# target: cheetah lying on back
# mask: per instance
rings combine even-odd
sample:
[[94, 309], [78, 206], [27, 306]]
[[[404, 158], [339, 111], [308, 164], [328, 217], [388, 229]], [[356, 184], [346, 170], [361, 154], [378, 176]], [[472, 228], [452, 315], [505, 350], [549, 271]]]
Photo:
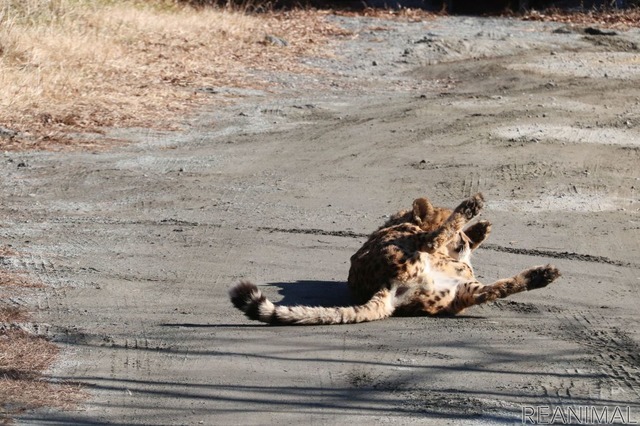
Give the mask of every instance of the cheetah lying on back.
[[348, 285], [357, 306], [340, 307], [276, 306], [266, 298], [253, 283], [241, 282], [230, 289], [229, 293], [233, 304], [251, 319], [275, 325], [294, 324], [333, 324], [356, 323], [383, 319], [392, 315], [407, 316], [456, 314], [471, 306], [501, 298], [520, 292], [544, 287], [560, 276], [560, 272], [552, 265], [532, 267], [514, 276], [485, 285], [477, 281], [470, 263], [470, 254], [489, 236], [491, 225], [488, 221], [480, 221], [466, 228], [467, 223], [479, 214], [484, 202], [482, 194], [477, 194], [463, 202], [454, 210], [432, 206], [427, 199], [421, 198], [414, 201], [412, 210], [397, 212], [380, 228], [371, 234], [368, 240], [351, 258]]

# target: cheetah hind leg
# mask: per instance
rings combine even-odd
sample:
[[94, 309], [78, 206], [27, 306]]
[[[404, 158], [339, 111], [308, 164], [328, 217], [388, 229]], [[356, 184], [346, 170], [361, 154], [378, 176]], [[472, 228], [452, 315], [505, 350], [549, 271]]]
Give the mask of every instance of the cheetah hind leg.
[[545, 287], [556, 279], [562, 275], [554, 265], [544, 265], [528, 269], [510, 278], [500, 280], [492, 284], [484, 285], [476, 281], [472, 281], [459, 285], [456, 296], [450, 305], [448, 310], [450, 314], [456, 314], [469, 307], [475, 305], [488, 302], [527, 290], [532, 290]]

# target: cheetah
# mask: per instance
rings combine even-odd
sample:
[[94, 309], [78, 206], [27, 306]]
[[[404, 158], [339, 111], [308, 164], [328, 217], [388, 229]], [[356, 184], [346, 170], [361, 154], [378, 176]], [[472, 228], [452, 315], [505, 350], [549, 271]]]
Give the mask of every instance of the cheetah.
[[527, 290], [542, 289], [561, 275], [558, 269], [550, 264], [527, 269], [512, 277], [499, 280], [491, 284], [482, 284], [475, 277], [470, 261], [471, 254], [490, 234], [491, 222], [481, 221], [467, 226], [480, 212], [484, 205], [484, 196], [479, 193], [461, 202], [454, 210], [434, 206], [425, 198], [415, 199], [412, 209], [401, 211], [391, 216], [387, 222], [371, 234], [366, 242], [351, 258], [348, 285], [356, 305], [344, 307], [277, 306], [264, 296], [255, 284], [245, 281], [238, 283], [230, 289], [229, 294], [233, 305], [251, 319], [274, 325], [323, 325], [356, 323], [379, 320], [393, 316], [455, 315], [474, 305], [488, 302]]

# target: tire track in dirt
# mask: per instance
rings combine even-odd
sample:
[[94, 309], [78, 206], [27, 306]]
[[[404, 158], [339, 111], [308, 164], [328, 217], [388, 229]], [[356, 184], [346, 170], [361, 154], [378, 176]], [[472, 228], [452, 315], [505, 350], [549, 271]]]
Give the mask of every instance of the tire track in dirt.
[[569, 310], [558, 316], [561, 322], [558, 332], [560, 338], [575, 342], [587, 350], [596, 370], [602, 375], [602, 379], [598, 381], [598, 390], [601, 395], [610, 397], [621, 392], [630, 392], [636, 401], [640, 400], [640, 347], [619, 327], [611, 324], [609, 318], [594, 312]]
[[[613, 404], [638, 403], [640, 395], [640, 347], [621, 329], [619, 320], [591, 311], [564, 309], [549, 305], [537, 305], [508, 300], [498, 300], [492, 306], [521, 314], [533, 314], [539, 317], [545, 314], [550, 314], [557, 319], [558, 327], [545, 327], [535, 326], [530, 329], [534, 332], [554, 338], [575, 343], [585, 350], [581, 365], [574, 363], [562, 372], [567, 375], [554, 382], [538, 382], [543, 397], [548, 399], [550, 403], [562, 405], [570, 403]], [[585, 376], [594, 379], [595, 383], [589, 380], [584, 381]]]
[[[565, 251], [561, 252], [546, 250], [509, 247], [493, 244], [483, 244], [479, 249], [522, 255], [538, 257], [546, 257], [576, 261], [581, 261], [593, 263], [599, 263], [631, 268], [640, 268], [640, 264], [636, 264], [631, 262], [627, 262], [602, 256], [598, 256]], [[256, 231], [319, 235], [353, 238], [367, 238], [369, 234], [359, 233], [351, 231], [329, 231], [320, 229], [308, 228], [310, 229], [290, 228], [264, 227], [255, 227]]]
[[501, 246], [496, 244], [483, 244], [481, 248], [482, 249], [501, 252], [539, 257], [547, 257], [577, 261], [581, 261], [593, 263], [599, 263], [631, 268], [640, 268], [640, 264], [613, 259], [606, 257], [565, 251], [561, 252], [547, 250], [533, 249], [526, 249], [522, 248]]

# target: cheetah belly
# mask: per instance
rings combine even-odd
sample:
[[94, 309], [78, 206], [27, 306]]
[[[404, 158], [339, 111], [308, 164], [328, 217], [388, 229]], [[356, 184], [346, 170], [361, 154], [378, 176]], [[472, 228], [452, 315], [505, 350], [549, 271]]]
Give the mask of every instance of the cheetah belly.
[[417, 280], [425, 290], [435, 292], [449, 292], [450, 290], [454, 290], [462, 283], [467, 281], [469, 279], [454, 273], [455, 268], [454, 263], [459, 265], [462, 263], [469, 267], [469, 272], [471, 272], [470, 266], [464, 262], [458, 262], [454, 261], [444, 265], [445, 270], [437, 266], [444, 266], [442, 265], [434, 265], [429, 257], [425, 253], [420, 260], [422, 261], [422, 272], [418, 280]]
[[442, 271], [433, 271], [430, 273], [432, 280], [433, 284], [433, 291], [438, 292], [448, 292], [457, 288], [458, 285], [465, 281], [464, 279], [458, 276], [448, 274]]
[[426, 290], [430, 292], [448, 292], [451, 290], [455, 290], [460, 283], [467, 281], [465, 278], [440, 269], [431, 264], [429, 256], [425, 254], [421, 255], [422, 267], [422, 272], [418, 278], [417, 282]]

